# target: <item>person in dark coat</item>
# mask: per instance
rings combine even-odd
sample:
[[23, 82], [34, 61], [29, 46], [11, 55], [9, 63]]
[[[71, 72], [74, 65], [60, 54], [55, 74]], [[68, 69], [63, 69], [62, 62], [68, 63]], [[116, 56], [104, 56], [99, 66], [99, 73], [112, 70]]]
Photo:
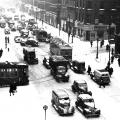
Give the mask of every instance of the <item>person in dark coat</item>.
[[0, 58], [2, 56], [3, 50], [1, 47], [0, 54]]
[[120, 58], [118, 58], [118, 64], [120, 67]]
[[92, 48], [93, 44], [93, 41], [92, 40], [90, 42]]
[[14, 94], [14, 87], [12, 83], [10, 86], [9, 92], [11, 97], [11, 94], [15, 95]]
[[89, 76], [91, 72], [91, 68], [89, 64], [88, 66], [88, 69], [87, 72]]
[[111, 55], [112, 53], [112, 57], [114, 53], [114, 48], [112, 48]]
[[111, 62], [112, 64], [114, 60], [114, 56], [112, 54], [111, 58]]
[[113, 68], [111, 66], [108, 71], [110, 76], [110, 78], [113, 73]]

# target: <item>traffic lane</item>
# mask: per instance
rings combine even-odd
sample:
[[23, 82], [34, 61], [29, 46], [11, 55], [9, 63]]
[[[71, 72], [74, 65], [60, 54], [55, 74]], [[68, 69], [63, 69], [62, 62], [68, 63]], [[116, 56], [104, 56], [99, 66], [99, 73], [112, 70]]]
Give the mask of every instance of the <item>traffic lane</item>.
[[[73, 106], [74, 105], [75, 107], [75, 103], [77, 96], [77, 95], [72, 92], [71, 86], [73, 81], [69, 81], [68, 83], [61, 82], [61, 83], [56, 82], [54, 79], [49, 79], [49, 80], [42, 82], [40, 82], [36, 84], [33, 83], [33, 84], [38, 92], [40, 96], [40, 100], [42, 100], [41, 105], [42, 106], [46, 104], [47, 105], [48, 105], [49, 110], [46, 111], [48, 111], [47, 113], [48, 119], [49, 117], [49, 116], [53, 118], [61, 120], [64, 119], [71, 119], [71, 120], [75, 119], [79, 120], [78, 119], [86, 120], [86, 119], [76, 108], [75, 110], [75, 114], [72, 116], [67, 117], [69, 116], [67, 116], [63, 118], [64, 117], [57, 117], [59, 116], [57, 112], [54, 109], [51, 104], [52, 92], [52, 90], [57, 89], [65, 89], [69, 95], [71, 100]], [[103, 120], [103, 118], [106, 118], [102, 116], [104, 115], [101, 115], [100, 118], [96, 118], [96, 120]]]
[[112, 94], [112, 88], [113, 90], [115, 86], [113, 87], [114, 86], [110, 86], [103, 88], [104, 87], [99, 88], [99, 85], [90, 79], [90, 75], [89, 77], [86, 73], [85, 75], [80, 75], [80, 78], [85, 80], [86, 81], [88, 85], [88, 89], [92, 92], [92, 95], [95, 101], [96, 105], [96, 107], [98, 107], [101, 111], [102, 116], [104, 116], [105, 120], [112, 120], [114, 118], [118, 119], [119, 117], [119, 112], [120, 102], [119, 102], [114, 99], [108, 94]]

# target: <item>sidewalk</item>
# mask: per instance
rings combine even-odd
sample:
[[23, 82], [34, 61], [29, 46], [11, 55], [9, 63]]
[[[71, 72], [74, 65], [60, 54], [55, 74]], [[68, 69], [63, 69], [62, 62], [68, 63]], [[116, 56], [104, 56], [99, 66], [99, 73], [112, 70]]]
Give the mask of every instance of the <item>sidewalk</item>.
[[2, 120], [41, 120], [45, 119], [41, 117], [42, 112], [45, 112], [41, 109], [43, 109], [41, 105], [40, 107], [40, 100], [39, 95], [36, 90], [34, 86], [33, 85], [29, 85], [27, 86], [18, 86], [17, 91], [14, 96], [12, 94], [10, 97], [9, 92], [9, 88], [1, 88], [0, 95], [0, 99], [1, 97], [0, 102], [1, 100], [0, 105], [0, 116]]

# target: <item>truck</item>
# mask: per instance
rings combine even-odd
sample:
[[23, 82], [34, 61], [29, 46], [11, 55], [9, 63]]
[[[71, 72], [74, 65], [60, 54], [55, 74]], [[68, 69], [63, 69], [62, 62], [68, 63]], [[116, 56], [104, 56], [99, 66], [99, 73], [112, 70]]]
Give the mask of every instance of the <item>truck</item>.
[[50, 42], [50, 54], [53, 55], [58, 55], [62, 56], [66, 59], [70, 61], [72, 60], [72, 47], [60, 38], [56, 37], [55, 37], [51, 39]]
[[68, 69], [69, 61], [67, 60], [62, 56], [52, 55], [54, 56], [50, 56], [49, 61], [51, 71], [51, 75], [53, 75], [53, 76], [56, 80], [58, 82], [63, 81], [64, 82], [68, 82], [69, 80]]
[[52, 90], [52, 97], [51, 101], [52, 105], [59, 114], [59, 115], [63, 116], [61, 115], [73, 115], [75, 111], [75, 109], [71, 102], [71, 100], [67, 92], [65, 91], [67, 90], [61, 89], [55, 89], [57, 90]]
[[101, 86], [101, 85], [105, 87], [105, 85], [109, 85], [110, 81], [110, 76], [108, 71], [104, 69], [98, 69], [100, 70], [97, 69], [95, 70], [94, 70], [92, 79], [98, 84]]
[[23, 48], [24, 60], [25, 61], [29, 64], [38, 64], [38, 58], [36, 58], [35, 49], [29, 48], [27, 49]]
[[39, 42], [49, 42], [48, 37], [48, 33], [44, 30], [39, 29], [37, 30], [36, 31], [36, 37]]

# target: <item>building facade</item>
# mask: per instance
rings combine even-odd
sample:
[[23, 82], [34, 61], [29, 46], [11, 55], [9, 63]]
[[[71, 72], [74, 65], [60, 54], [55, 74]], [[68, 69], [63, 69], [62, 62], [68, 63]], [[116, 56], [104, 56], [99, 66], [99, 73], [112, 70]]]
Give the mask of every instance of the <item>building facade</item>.
[[[36, 15], [38, 16], [36, 17], [51, 25], [55, 27], [59, 27], [66, 32], [79, 36], [79, 37], [84, 36], [89, 40], [90, 38], [90, 32], [96, 31], [94, 29], [94, 25], [98, 24], [107, 25], [113, 23], [115, 23], [117, 26], [120, 26], [120, 18], [118, 14], [120, 13], [120, 1], [118, 0], [23, 0], [21, 1], [29, 4], [33, 4], [39, 8], [39, 10]], [[117, 30], [119, 33], [120, 31], [119, 29], [118, 29]], [[92, 35], [94, 36], [93, 33]], [[88, 38], [86, 37], [89, 36]], [[116, 27], [118, 28], [120, 27]]]

